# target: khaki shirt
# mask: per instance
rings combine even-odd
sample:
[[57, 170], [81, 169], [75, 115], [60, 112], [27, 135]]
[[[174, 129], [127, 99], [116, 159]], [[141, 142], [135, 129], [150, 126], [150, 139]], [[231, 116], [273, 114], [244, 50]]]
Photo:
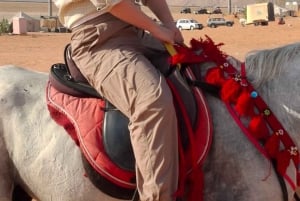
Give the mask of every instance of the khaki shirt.
[[[61, 23], [67, 28], [73, 28], [85, 22], [105, 13], [109, 11], [114, 5], [118, 4], [118, 3], [123, 0], [53, 0], [54, 3], [58, 9], [58, 16]], [[141, 5], [141, 4], [146, 5], [148, 0], [133, 0], [135, 3]]]
[[59, 19], [64, 26], [68, 28], [73, 28], [71, 27], [77, 26], [91, 19], [107, 12], [115, 5], [121, 1], [122, 0], [54, 0], [54, 3], [58, 9], [58, 15]]

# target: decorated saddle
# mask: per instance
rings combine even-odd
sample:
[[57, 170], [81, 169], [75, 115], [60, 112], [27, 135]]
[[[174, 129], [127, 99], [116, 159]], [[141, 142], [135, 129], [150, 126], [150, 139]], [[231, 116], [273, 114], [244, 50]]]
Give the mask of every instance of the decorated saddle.
[[[295, 199], [299, 201], [300, 193], [300, 168], [299, 152], [293, 141], [267, 105], [246, 78], [245, 65], [239, 62], [241, 68], [239, 72], [228, 60], [228, 56], [219, 49], [222, 44], [215, 44], [208, 36], [206, 40], [191, 40], [191, 47], [181, 46], [166, 46], [170, 54], [168, 70], [163, 72], [174, 97], [174, 103], [177, 113], [179, 132], [179, 150], [180, 160], [179, 185], [175, 196], [180, 197], [185, 193], [184, 185], [189, 184], [188, 201], [202, 201], [201, 194], [203, 187], [203, 177], [201, 167], [210, 147], [212, 136], [212, 125], [209, 110], [200, 87], [216, 94], [224, 103], [233, 118], [246, 136], [265, 157], [271, 161], [275, 161], [276, 174], [280, 177], [284, 177], [295, 192]], [[122, 199], [131, 199], [136, 187], [134, 166], [135, 162], [129, 137], [128, 120], [123, 114], [101, 96], [89, 85], [72, 60], [70, 55], [71, 49], [68, 45], [65, 50], [65, 63], [52, 65], [47, 90], [47, 103], [52, 118], [59, 124], [65, 128], [67, 132], [81, 149], [88, 177], [102, 191], [114, 197]], [[212, 62], [216, 65], [203, 74], [198, 65], [204, 62]], [[296, 183], [286, 173], [291, 161], [296, 170]], [[283, 189], [284, 197], [288, 196]], [[245, 117], [248, 121], [242, 121]], [[205, 82], [201, 81], [204, 76]]]
[[[105, 99], [93, 88], [89, 85], [87, 81], [82, 75], [71, 58], [71, 46], [67, 45], [64, 53], [65, 63], [54, 64], [51, 68], [49, 80], [46, 93], [47, 105], [51, 116], [59, 125], [63, 126], [70, 136], [80, 148], [83, 154], [83, 159], [88, 176], [97, 187], [104, 192], [114, 197], [121, 199], [131, 199], [136, 187], [135, 174], [135, 162], [129, 136], [128, 126], [129, 120], [121, 112]], [[188, 83], [198, 80], [194, 70], [197, 66], [189, 65], [170, 65], [165, 76], [174, 97], [174, 104], [177, 110], [179, 126], [180, 170], [179, 186], [177, 195], [182, 195], [184, 190], [184, 183], [189, 179], [191, 184], [197, 179], [195, 183], [195, 193], [202, 185], [201, 165], [205, 158], [210, 147], [212, 135], [212, 124], [209, 110], [202, 92], [199, 88]]]

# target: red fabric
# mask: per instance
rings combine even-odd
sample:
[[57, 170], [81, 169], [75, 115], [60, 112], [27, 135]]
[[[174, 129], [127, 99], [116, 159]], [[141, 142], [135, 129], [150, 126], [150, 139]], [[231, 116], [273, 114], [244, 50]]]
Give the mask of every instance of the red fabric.
[[271, 158], [275, 159], [277, 155], [279, 152], [280, 140], [279, 136], [274, 133], [270, 136], [265, 144], [265, 148], [267, 152]]
[[277, 160], [277, 171], [282, 175], [284, 175], [286, 173], [286, 169], [287, 169], [290, 163], [291, 157], [291, 156], [288, 150], [284, 149], [286, 150], [283, 150], [279, 152], [278, 153], [276, 158]]
[[120, 168], [114, 164], [106, 154], [104, 150], [104, 146], [102, 142], [102, 127], [104, 116], [103, 108], [105, 107], [105, 103], [103, 100], [94, 98], [80, 98], [71, 96], [57, 91], [49, 81], [47, 89], [47, 103], [51, 117], [60, 125], [64, 127], [71, 136], [95, 170], [110, 181], [122, 187], [134, 189], [136, 186], [132, 180], [135, 176], [135, 172], [127, 171]]
[[233, 79], [228, 79], [223, 85], [221, 91], [221, 98], [224, 102], [229, 103], [236, 103], [239, 96], [242, 90], [239, 83], [238, 83]]
[[179, 134], [178, 137], [178, 142], [179, 160], [179, 166], [178, 185], [177, 190], [174, 194], [174, 198], [181, 197], [184, 195], [185, 189], [186, 176], [187, 164], [185, 160], [185, 155], [181, 139]]
[[[170, 60], [171, 64], [175, 64], [184, 63], [188, 64], [193, 63], [199, 63], [207, 61], [213, 61], [218, 63], [223, 62], [226, 60], [226, 54], [225, 54], [221, 51], [219, 47], [225, 44], [221, 43], [219, 44], [215, 44], [213, 40], [206, 35], [206, 40], [200, 39], [199, 41], [193, 38], [190, 42], [190, 46], [192, 47], [180, 46], [181, 45], [174, 46], [177, 52], [177, 54], [171, 57]], [[204, 48], [205, 52], [203, 53], [202, 51]]]
[[205, 56], [205, 61], [212, 61], [218, 64], [223, 64], [226, 59], [227, 55], [223, 52], [220, 49], [220, 47], [224, 45], [224, 43], [215, 44], [215, 43], [211, 38], [206, 35], [205, 36], [206, 40], [201, 39], [199, 40], [193, 39], [190, 41], [191, 49], [194, 51], [199, 52], [199, 50], [204, 50], [203, 52], [204, 58]]
[[[111, 161], [109, 161], [103, 150], [103, 146], [101, 143], [102, 138], [96, 139], [102, 132], [101, 125], [102, 121], [99, 125], [96, 117], [96, 125], [100, 126], [95, 131], [96, 135], [87, 134], [92, 137], [79, 137], [90, 130], [87, 128], [83, 129], [77, 120], [78, 117], [83, 121], [88, 118], [89, 122], [83, 122], [83, 124], [89, 124], [89, 126], [94, 125], [95, 120], [90, 119], [81, 114], [85, 114], [102, 112], [98, 110], [105, 106], [103, 105], [97, 105], [99, 100], [88, 99], [89, 101], [87, 105], [91, 105], [92, 107], [91, 111], [86, 109], [83, 111], [77, 108], [85, 108], [76, 104], [76, 97], [72, 97], [56, 91], [49, 83], [47, 97], [49, 110], [55, 120], [59, 122], [60, 125], [65, 126], [69, 124], [73, 125], [70, 121], [70, 119], [75, 120], [75, 129], [72, 130], [75, 134], [72, 138], [77, 141], [86, 156], [89, 157], [89, 153], [91, 150], [93, 156], [97, 156], [97, 159], [92, 158], [88, 161], [92, 162], [93, 167], [103, 176], [108, 175], [108, 179], [118, 185], [128, 188], [132, 186], [123, 183], [130, 181], [129, 179], [134, 173], [130, 172], [128, 173], [118, 169]], [[183, 196], [185, 189], [185, 178], [189, 178], [190, 185], [192, 183], [193, 194], [198, 196], [193, 200], [199, 200], [199, 192], [203, 189], [202, 172], [194, 173], [202, 170], [197, 167], [204, 161], [210, 147], [212, 138], [212, 124], [209, 111], [204, 96], [199, 89], [194, 89], [195, 96], [198, 110], [197, 119], [195, 130], [193, 130], [191, 123], [187, 120], [189, 119], [183, 104], [179, 103], [182, 113], [184, 114], [185, 124], [188, 124], [189, 132], [189, 137], [191, 145], [184, 151], [180, 143], [181, 150], [180, 148], [180, 172], [179, 187], [176, 196]], [[69, 110], [73, 104], [69, 104], [69, 102], [75, 102], [75, 109]], [[176, 99], [181, 99], [178, 93], [174, 92]], [[116, 181], [113, 177], [117, 178], [123, 182]], [[62, 104], [62, 100], [64, 100], [65, 104]], [[192, 180], [197, 178], [202, 180]], [[186, 174], [189, 172], [194, 172], [190, 174]]]
[[239, 97], [237, 98], [237, 102], [235, 106], [236, 111], [242, 116], [254, 116], [255, 113], [254, 108], [254, 103], [248, 91], [249, 90], [243, 90]]
[[190, 49], [185, 48], [181, 46], [178, 46], [177, 48], [180, 52], [180, 54], [177, 54], [171, 57], [170, 58], [170, 62], [172, 65], [180, 63], [184, 63], [188, 64], [195, 63], [199, 63], [205, 61], [205, 58], [201, 56], [200, 56], [195, 53]]
[[212, 67], [214, 68], [209, 69], [206, 74], [205, 80], [207, 83], [219, 86], [222, 86], [226, 81], [226, 79], [225, 79], [222, 71], [221, 68], [217, 67]]
[[[177, 192], [175, 194], [176, 197], [181, 197], [185, 194], [188, 194], [188, 201], [202, 201], [203, 199], [202, 190], [203, 192], [204, 182], [203, 173], [201, 168], [210, 148], [212, 140], [212, 123], [209, 109], [206, 102], [204, 96], [201, 91], [198, 87], [192, 87], [193, 92], [197, 106], [197, 119], [194, 127], [192, 126], [187, 113], [181, 97], [177, 91], [175, 87], [169, 79], [166, 79], [173, 94], [174, 100], [175, 105], [181, 116], [183, 117], [184, 123], [187, 127], [187, 133], [189, 140], [190, 146], [184, 151], [179, 138], [180, 166], [179, 170], [180, 172], [179, 184]], [[195, 75], [188, 66], [184, 71], [185, 76], [192, 80], [196, 79]]]
[[263, 140], [267, 139], [269, 135], [269, 131], [266, 123], [261, 115], [256, 115], [258, 116], [253, 117], [250, 122], [248, 128], [249, 130], [257, 140]]
[[[207, 35], [205, 40], [201, 39], [199, 40], [191, 39], [191, 47], [183, 47], [177, 48], [178, 53], [177, 53], [176, 58], [186, 58], [184, 59], [176, 59], [179, 61], [189, 63], [188, 59], [190, 54], [193, 61], [198, 59], [194, 57], [198, 55], [200, 59], [205, 58], [205, 61], [212, 61], [216, 63], [218, 67], [212, 69], [207, 72], [206, 80], [210, 83], [215, 84], [221, 87], [221, 97], [224, 102], [228, 104], [228, 103], [235, 107], [237, 115], [251, 118], [249, 125], [248, 125], [250, 132], [256, 139], [266, 141], [265, 148], [273, 157], [276, 153], [276, 158], [278, 166], [277, 169], [283, 176], [291, 159], [296, 167], [297, 181], [297, 185], [300, 186], [300, 159], [299, 152], [296, 148], [295, 144], [286, 132], [280, 123], [270, 110], [270, 114], [265, 113], [265, 110], [269, 108], [260, 96], [254, 97], [253, 98], [247, 95], [245, 91], [251, 92], [255, 91], [251, 84], [247, 82], [244, 64], [242, 64], [241, 75], [239, 73], [235, 68], [226, 61], [227, 55], [218, 49], [222, 44], [216, 45]], [[283, 145], [283, 149], [278, 145], [276, 137], [269, 138], [270, 134], [270, 130], [268, 130], [268, 125], [274, 133], [282, 129], [283, 135], [280, 136], [280, 141]], [[257, 109], [261, 114], [256, 115], [252, 112]], [[253, 108], [242, 108], [248, 106]], [[235, 79], [240, 76], [242, 79]], [[223, 82], [225, 78], [227, 81]], [[295, 188], [293, 184], [290, 185]], [[185, 55], [179, 55], [181, 54], [187, 54]], [[290, 180], [286, 177], [288, 181]]]
[[[222, 44], [215, 44], [207, 35], [205, 40], [191, 40], [191, 47], [179, 46], [174, 46], [178, 53], [170, 58], [170, 62], [174, 65], [180, 63], [198, 63], [204, 61], [212, 61], [217, 64], [217, 68], [209, 71], [206, 79], [213, 83], [218, 84], [221, 88], [221, 96], [224, 101], [232, 104], [239, 116], [247, 116], [248, 114], [251, 119], [249, 125], [248, 125], [250, 133], [258, 139], [266, 142], [265, 147], [271, 156], [276, 156], [277, 164], [278, 164], [277, 169], [283, 176], [291, 160], [293, 161], [297, 172], [297, 185], [300, 186], [300, 166], [299, 151], [290, 151], [296, 146], [275, 116], [271, 113], [269, 116], [263, 113], [268, 107], [260, 96], [256, 97], [251, 101], [251, 97], [245, 93], [254, 91], [253, 87], [244, 80], [240, 84], [240, 80], [233, 79], [238, 75], [237, 70], [226, 61], [227, 55], [218, 49]], [[203, 187], [203, 182], [196, 182], [197, 178], [202, 181], [202, 172], [199, 168], [201, 163], [206, 156], [207, 148], [207, 144], [199, 147], [204, 150], [205, 154], [195, 155], [201, 153], [196, 151], [195, 147], [192, 143], [189, 154], [183, 153], [185, 154], [180, 153], [181, 161], [181, 174], [182, 176], [188, 166], [182, 162], [190, 164], [192, 168], [192, 174], [182, 177], [179, 184], [179, 189], [178, 193], [181, 194], [184, 190], [183, 181], [189, 181], [192, 185], [190, 193], [189, 201], [203, 200], [195, 195], [201, 191]], [[196, 143], [202, 143], [200, 134], [204, 124], [198, 121], [197, 128], [194, 130], [189, 129], [189, 134], [196, 133]], [[284, 134], [280, 137], [280, 141], [283, 145], [283, 149], [277, 146], [277, 139], [275, 137], [270, 137], [270, 132], [268, 129], [268, 125], [274, 133], [281, 129]], [[68, 129], [72, 131], [72, 127], [67, 125], [64, 118], [61, 118], [64, 126]], [[261, 113], [257, 115], [253, 114], [254, 109]], [[253, 106], [253, 108], [246, 109], [242, 106]], [[205, 137], [204, 141], [210, 144], [210, 140]], [[196, 158], [201, 159], [196, 162]], [[118, 171], [113, 171], [115, 175]], [[196, 97], [198, 100], [202, 98]]]
[[56, 109], [52, 105], [48, 104], [48, 109], [50, 113], [50, 116], [54, 119], [55, 119], [57, 123], [63, 127], [69, 134], [76, 144], [78, 146], [79, 146], [79, 142], [77, 136], [76, 131], [73, 125], [67, 117], [68, 116], [64, 115]]
[[204, 182], [198, 182], [200, 181], [204, 181], [204, 176], [201, 166], [197, 166], [195, 170], [194, 168], [187, 180], [187, 185], [189, 186], [189, 190], [187, 193], [187, 201], [202, 201], [204, 200], [203, 193], [204, 186]]
[[[198, 162], [199, 154], [196, 149], [196, 142], [194, 138], [195, 134], [190, 121], [184, 105], [175, 87], [171, 81], [167, 80], [170, 88], [173, 94], [175, 104], [180, 113], [178, 114], [182, 115], [186, 129], [187, 134], [189, 139], [189, 143], [190, 151], [181, 156], [180, 160], [183, 160], [178, 164], [180, 164], [179, 171], [180, 172], [179, 176], [179, 183], [180, 185], [178, 191], [174, 194], [178, 197], [182, 197], [186, 191], [184, 186], [188, 178], [189, 183], [189, 187], [188, 196], [189, 197], [188, 201], [202, 201], [203, 199], [201, 194], [198, 193], [202, 191], [203, 183], [203, 177], [199, 176], [203, 174], [199, 166]], [[181, 144], [179, 146], [179, 153], [183, 152]], [[188, 175], [185, 175], [189, 170], [190, 168], [192, 172]], [[184, 161], [184, 165], [183, 162], [181, 162]]]

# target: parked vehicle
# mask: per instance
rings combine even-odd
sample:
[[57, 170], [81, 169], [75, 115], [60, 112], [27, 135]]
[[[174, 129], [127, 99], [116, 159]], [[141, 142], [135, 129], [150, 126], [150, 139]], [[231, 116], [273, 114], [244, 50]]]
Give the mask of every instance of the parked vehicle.
[[222, 10], [218, 7], [216, 7], [212, 12], [212, 14], [222, 14]]
[[180, 12], [181, 13], [191, 13], [191, 8], [185, 7], [187, 8], [183, 8]]
[[219, 17], [215, 17], [213, 18], [209, 18], [207, 21], [207, 26], [213, 28], [215, 28], [219, 26], [229, 26], [229, 27], [233, 26], [234, 22], [234, 21], [224, 19], [226, 18]]
[[210, 14], [210, 13], [207, 9], [204, 8], [194, 11], [194, 14]]
[[263, 26], [267, 26], [268, 25], [268, 21], [264, 19], [256, 19], [258, 20], [253, 20], [254, 27], [255, 26], [259, 26], [259, 25]]
[[268, 3], [261, 3], [251, 4], [247, 5], [246, 9], [247, 15], [246, 13], [247, 19], [247, 24], [253, 24], [256, 26], [261, 25], [265, 26], [269, 24], [267, 23], [270, 21], [275, 21], [274, 6], [274, 4], [270, 2]]
[[203, 29], [203, 24], [200, 23], [193, 19], [178, 19], [176, 23], [176, 27], [181, 30], [186, 29], [186, 30], [190, 30], [199, 29], [199, 30]]

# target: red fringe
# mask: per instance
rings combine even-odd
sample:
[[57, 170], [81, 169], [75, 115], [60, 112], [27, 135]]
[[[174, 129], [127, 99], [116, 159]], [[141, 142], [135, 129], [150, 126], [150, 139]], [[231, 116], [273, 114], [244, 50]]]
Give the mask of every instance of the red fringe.
[[277, 155], [277, 171], [282, 175], [284, 175], [289, 165], [291, 159], [291, 155], [288, 150], [282, 150], [284, 151], [280, 151]]
[[249, 124], [249, 125], [248, 129], [257, 140], [264, 140], [268, 138], [269, 131], [267, 125], [264, 120], [262, 116], [258, 115], [254, 117], [253, 117]]
[[[174, 46], [176, 49], [177, 54], [174, 55], [170, 57], [169, 62], [173, 65], [177, 64], [190, 63], [200, 63], [206, 61], [206, 59], [202, 56], [204, 55], [199, 55], [198, 56], [197, 51], [193, 50], [193, 48], [191, 48], [184, 46]], [[199, 52], [199, 49], [198, 50]]]
[[243, 91], [239, 97], [238, 97], [235, 109], [241, 116], [254, 116], [255, 112], [254, 111], [254, 104], [253, 100], [250, 95], [248, 91], [247, 90], [243, 90]]
[[[177, 54], [172, 56], [170, 59], [170, 63], [173, 65], [180, 63], [199, 63], [210, 60], [210, 61], [214, 61], [218, 63], [223, 63], [226, 57], [226, 54], [221, 51], [219, 47], [223, 45], [223, 43], [217, 44], [214, 43], [213, 40], [206, 35], [206, 40], [200, 39], [201, 40], [192, 39], [190, 42], [191, 47], [181, 46], [174, 46], [176, 50]], [[200, 54], [199, 54], [199, 50], [205, 50], [206, 55]]]
[[280, 137], [278, 135], [274, 134], [270, 136], [265, 144], [265, 148], [271, 158], [275, 159], [277, 155], [279, 152], [280, 141]]
[[221, 46], [225, 44], [223, 43], [215, 44], [213, 40], [207, 35], [205, 35], [206, 39], [204, 40], [202, 39], [198, 40], [192, 39], [190, 42], [192, 49], [197, 51], [197, 50], [201, 49], [205, 50], [206, 61], [211, 60], [209, 61], [213, 61], [218, 64], [223, 64], [226, 59], [227, 55], [223, 52], [220, 49]]
[[229, 79], [224, 83], [222, 88], [221, 91], [221, 98], [224, 102], [229, 103], [236, 103], [238, 98], [240, 94], [242, 89], [240, 84], [233, 79]]

